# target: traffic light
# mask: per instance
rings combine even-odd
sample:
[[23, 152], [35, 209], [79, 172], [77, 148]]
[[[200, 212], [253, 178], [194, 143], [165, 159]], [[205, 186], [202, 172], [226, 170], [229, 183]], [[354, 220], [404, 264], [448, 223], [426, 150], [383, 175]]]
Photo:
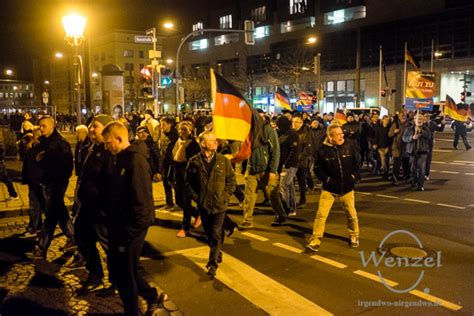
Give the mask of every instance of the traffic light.
[[254, 21], [250, 20], [245, 20], [244, 23], [244, 29], [245, 33], [244, 34], [245, 44], [248, 45], [253, 45], [255, 44], [254, 27]]
[[461, 92], [461, 102], [463, 102], [464, 104], [466, 97], [470, 97], [472, 95], [470, 91], [466, 91], [464, 92], [465, 91]]
[[152, 65], [148, 65], [146, 66], [140, 70], [141, 75], [146, 79], [148, 79], [152, 78], [153, 74], [153, 69]]

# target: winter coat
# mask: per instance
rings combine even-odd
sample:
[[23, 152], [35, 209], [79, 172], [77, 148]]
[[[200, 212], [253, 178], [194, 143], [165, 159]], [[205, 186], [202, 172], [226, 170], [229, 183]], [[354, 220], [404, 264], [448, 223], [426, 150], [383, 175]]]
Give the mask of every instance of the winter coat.
[[73, 167], [73, 157], [70, 144], [66, 140], [57, 130], [54, 130], [52, 134], [48, 137], [42, 136], [39, 139], [40, 142], [38, 152], [44, 151], [44, 157], [40, 164], [43, 171], [43, 176], [42, 183], [47, 184], [67, 182], [72, 173]]
[[[402, 147], [403, 149], [402, 137], [404, 129], [404, 126], [397, 121], [391, 125], [389, 130], [388, 135], [393, 141], [391, 147], [392, 156], [396, 158], [401, 157], [402, 155]], [[394, 133], [396, 129], [400, 129], [398, 133]]]
[[332, 193], [343, 195], [353, 190], [356, 181], [359, 177], [359, 164], [355, 154], [355, 150], [350, 143], [345, 141], [341, 146], [332, 145], [329, 141], [327, 137], [321, 147], [315, 156], [315, 160], [314, 171], [317, 176], [323, 183], [322, 187], [323, 189]]
[[383, 148], [387, 148], [391, 146], [392, 142], [392, 140], [389, 136], [390, 124], [388, 124], [385, 128], [381, 123], [376, 126], [375, 131], [375, 143], [373, 144], [377, 145], [377, 149]]
[[160, 159], [161, 161], [160, 152], [157, 144], [150, 135], [148, 135], [144, 142], [147, 146], [148, 147], [150, 156], [149, 155], [149, 160], [151, 168], [153, 174], [160, 173], [161, 173], [161, 170]]
[[161, 169], [164, 174], [169, 174], [169, 170], [173, 160], [172, 153], [175, 144], [179, 137], [178, 133], [175, 127], [172, 127], [169, 133], [161, 133], [159, 143], [159, 147], [161, 155]]
[[412, 141], [405, 144], [405, 150], [407, 154], [412, 155], [423, 154], [428, 153], [429, 149], [429, 145], [431, 136], [431, 132], [429, 127], [427, 124], [423, 124], [417, 138], [415, 138], [415, 124], [411, 123], [406, 128], [410, 130], [411, 136]]
[[[199, 144], [193, 139], [192, 140], [185, 150], [185, 157], [186, 161], [182, 162], [172, 161], [171, 170], [171, 171], [169, 175], [169, 179], [173, 182], [180, 181], [178, 180], [183, 180], [184, 182], [185, 174], [185, 170], [189, 159], [197, 154], [201, 151]], [[176, 141], [175, 146], [179, 145]]]
[[38, 144], [34, 144], [32, 148], [26, 150], [25, 155], [23, 160], [22, 171], [22, 184], [26, 184], [35, 185], [40, 183], [42, 179], [43, 175], [42, 169], [36, 160], [36, 156], [38, 152]]
[[75, 148], [74, 159], [75, 172], [77, 176], [80, 176], [82, 170], [82, 166], [86, 155], [87, 153], [88, 146], [91, 144], [90, 140], [86, 136], [85, 140], [77, 143]]
[[116, 245], [125, 246], [129, 244], [131, 240], [139, 235], [147, 229], [154, 221], [154, 206], [152, 190], [151, 171], [150, 165], [148, 161], [148, 150], [146, 146], [143, 142], [134, 142], [127, 148], [119, 153], [115, 157], [115, 163], [111, 169], [111, 173], [106, 182], [107, 194], [106, 204], [107, 208], [107, 221], [110, 243]]
[[311, 128], [313, 145], [313, 153], [316, 153], [322, 145], [324, 140], [326, 136], [326, 129], [322, 126], [324, 125], [320, 125], [319, 127], [315, 129]]
[[312, 139], [312, 134], [308, 126], [304, 124], [299, 130], [295, 132], [299, 139], [299, 144], [298, 142], [299, 150], [298, 148], [299, 155], [298, 164], [298, 168], [308, 168], [309, 163], [312, 158], [313, 154]]
[[263, 136], [266, 142], [260, 146], [256, 148], [252, 148], [251, 156], [248, 160], [247, 167], [246, 171], [252, 174], [257, 174], [263, 172], [268, 172], [277, 173], [279, 164], [280, 156], [280, 147], [277, 134], [268, 124], [264, 125]]
[[235, 174], [230, 161], [219, 153], [215, 153], [215, 162], [209, 174], [206, 169], [203, 155], [200, 153], [191, 158], [187, 164], [186, 173], [186, 187], [192, 198], [197, 204], [199, 208], [206, 210], [210, 214], [216, 214], [226, 211], [227, 207], [227, 202], [232, 195], [236, 188], [236, 181]]
[[298, 168], [298, 161], [300, 153], [299, 142], [299, 138], [296, 134], [291, 128], [291, 122], [285, 117], [280, 117], [276, 122], [278, 129], [279, 134], [280, 154], [280, 160], [278, 168], [278, 173], [282, 173], [281, 172], [283, 168]]

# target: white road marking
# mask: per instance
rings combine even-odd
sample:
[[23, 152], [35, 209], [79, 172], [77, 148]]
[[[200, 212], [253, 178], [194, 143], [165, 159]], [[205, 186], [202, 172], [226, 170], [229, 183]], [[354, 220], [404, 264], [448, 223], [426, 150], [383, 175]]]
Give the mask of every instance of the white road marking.
[[465, 175], [474, 175], [474, 173], [465, 173]]
[[439, 161], [432, 161], [432, 163], [439, 164], [447, 164], [447, 162]]
[[452, 150], [445, 150], [437, 149], [433, 149], [433, 152], [452, 152]]
[[468, 161], [454, 160], [454, 162], [461, 163], [463, 163], [474, 164], [474, 161]]
[[[379, 276], [365, 271], [359, 270], [355, 270], [357, 271], [353, 271], [353, 273], [371, 280], [375, 281], [379, 283], [383, 283], [382, 282]], [[384, 282], [391, 287], [398, 285], [398, 283], [388, 279], [384, 278]]]
[[167, 210], [160, 210], [156, 209], [155, 212], [159, 213], [168, 214], [171, 212]]
[[465, 209], [465, 207], [457, 206], [448, 204], [440, 203], [435, 204], [437, 205], [451, 208], [461, 209]]
[[166, 210], [155, 210], [155, 213], [160, 213], [170, 215], [176, 217], [183, 218], [183, 214], [180, 212], [173, 212]]
[[242, 232], [241, 235], [242, 235], [261, 241], [268, 241], [269, 239], [265, 237], [255, 234], [248, 232]]
[[440, 173], [451, 174], [458, 174], [461, 172], [449, 171], [440, 171]]
[[341, 263], [334, 260], [330, 259], [317, 255], [314, 255], [309, 258], [325, 263], [338, 268], [341, 269], [347, 268], [347, 265]]
[[463, 308], [462, 307], [462, 306], [456, 304], [442, 299], [432, 295], [423, 292], [418, 290], [413, 290], [409, 292], [409, 293], [416, 296], [428, 301], [435, 303], [437, 303], [446, 308], [452, 310], [457, 311]]
[[393, 199], [398, 199], [398, 197], [394, 196], [387, 195], [381, 194], [376, 194], [376, 196], [381, 197]]
[[372, 193], [368, 192], [358, 192], [360, 191], [356, 192], [363, 195], [372, 195]]
[[277, 243], [279, 242], [271, 244], [273, 245], [280, 248], [299, 254], [303, 252], [304, 251], [299, 248], [298, 248], [281, 243]]
[[468, 165], [464, 163], [460, 163], [452, 162], [448, 164], [452, 165], [463, 166], [468, 166]]
[[[220, 264], [215, 278], [252, 303], [271, 315], [332, 315], [331, 313], [282, 284], [274, 280], [243, 262], [224, 252], [224, 261]], [[192, 249], [181, 253], [183, 255], [205, 271], [210, 249], [206, 246]]]
[[414, 202], [428, 204], [432, 203], [429, 201], [414, 199], [406, 198], [403, 200]]
[[437, 170], [430, 169], [431, 172], [437, 172]]

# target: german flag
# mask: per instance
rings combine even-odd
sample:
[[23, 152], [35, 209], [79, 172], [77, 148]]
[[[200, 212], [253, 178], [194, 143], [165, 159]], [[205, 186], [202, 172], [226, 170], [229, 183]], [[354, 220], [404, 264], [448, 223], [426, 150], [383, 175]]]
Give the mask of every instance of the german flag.
[[409, 48], [410, 47], [406, 46], [405, 56], [405, 60], [414, 66], [416, 69], [417, 71], [420, 67], [419, 62], [416, 60], [413, 54]]
[[211, 90], [213, 102], [213, 129], [217, 138], [230, 140], [245, 141], [249, 134], [252, 122], [252, 110], [250, 105], [238, 91], [227, 81], [212, 69], [211, 70]]
[[341, 126], [347, 123], [347, 120], [346, 116], [342, 110], [337, 110], [335, 114], [335, 115], [334, 119], [338, 121], [338, 122]]
[[449, 116], [453, 119], [457, 121], [466, 122], [468, 118], [471, 114], [470, 112], [470, 108], [468, 104], [462, 104], [464, 103], [456, 104], [455, 101], [448, 95], [446, 95], [446, 101], [444, 111], [445, 114]]
[[275, 97], [275, 105], [281, 108], [291, 110], [291, 107], [288, 96], [280, 87], [278, 87], [276, 88]]

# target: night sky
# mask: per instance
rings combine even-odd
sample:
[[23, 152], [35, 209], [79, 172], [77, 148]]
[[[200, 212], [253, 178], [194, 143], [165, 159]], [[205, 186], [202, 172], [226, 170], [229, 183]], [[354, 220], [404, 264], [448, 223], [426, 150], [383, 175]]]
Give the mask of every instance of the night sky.
[[14, 69], [17, 79], [32, 80], [32, 60], [42, 54], [52, 54], [56, 51], [63, 51], [68, 48], [61, 22], [61, 18], [73, 9], [88, 17], [85, 36], [113, 29], [121, 29], [144, 30], [156, 25], [160, 25], [165, 19], [170, 19], [176, 22], [178, 29], [184, 23], [180, 21], [191, 18], [194, 10], [191, 6], [204, 8], [221, 4], [228, 1], [202, 0], [198, 1], [188, 0], [87, 0], [78, 1], [40, 0], [1, 0], [0, 18], [2, 26], [0, 28], [0, 69], [2, 78], [6, 68]]

